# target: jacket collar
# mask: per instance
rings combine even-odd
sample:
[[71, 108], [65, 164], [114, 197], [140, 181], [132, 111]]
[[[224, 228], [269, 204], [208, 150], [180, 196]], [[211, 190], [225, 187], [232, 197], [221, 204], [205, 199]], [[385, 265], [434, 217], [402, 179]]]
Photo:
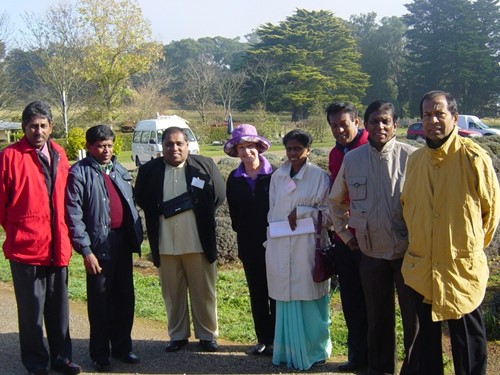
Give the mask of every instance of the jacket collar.
[[374, 152], [380, 154], [380, 156], [385, 156], [391, 153], [392, 153], [393, 150], [396, 143], [396, 136], [394, 135], [388, 142], [383, 145], [382, 150], [378, 151], [372, 144], [369, 138], [367, 139], [369, 140], [368, 144], [370, 145], [370, 149]]
[[444, 144], [434, 150], [426, 145], [425, 150], [427, 154], [430, 158], [434, 160], [439, 161], [443, 160], [446, 156], [456, 152], [460, 149], [462, 143], [459, 135], [458, 134], [458, 128], [456, 125], [449, 137]]
[[[35, 152], [36, 150], [36, 148], [30, 144], [25, 136], [24, 136], [18, 141], [19, 149], [22, 152], [30, 153], [28, 152]], [[53, 149], [50, 137], [46, 143], [49, 148], [50, 149], [48, 150]]]
[[[275, 173], [278, 175], [282, 176], [286, 176], [290, 177], [291, 163], [287, 159], [282, 165]], [[299, 180], [303, 179], [303, 178], [305, 171], [311, 163], [310, 162], [309, 158], [308, 158], [305, 163], [300, 170], [296, 175], [294, 175], [293, 179], [297, 179]]]
[[[104, 167], [100, 164], [87, 152], [87, 158], [92, 167], [99, 171], [105, 171]], [[115, 165], [116, 165], [116, 157], [117, 156], [113, 155], [110, 162], [111, 166], [111, 170], [113, 170]]]

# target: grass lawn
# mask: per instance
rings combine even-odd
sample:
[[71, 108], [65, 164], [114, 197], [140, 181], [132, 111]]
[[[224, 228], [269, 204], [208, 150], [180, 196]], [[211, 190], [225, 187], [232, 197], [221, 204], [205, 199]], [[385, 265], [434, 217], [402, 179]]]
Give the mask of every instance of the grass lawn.
[[[231, 342], [244, 343], [252, 343], [256, 341], [251, 313], [247, 286], [243, 270], [240, 265], [219, 267], [217, 287], [218, 310], [220, 337]], [[134, 280], [136, 295], [136, 305], [135, 312], [136, 316], [166, 323], [166, 316], [159, 281], [154, 268], [145, 268], [141, 266], [134, 269]], [[331, 333], [334, 346], [333, 355], [346, 355], [346, 328], [340, 306], [340, 298], [338, 292], [331, 295], [331, 310], [332, 314]], [[82, 259], [78, 254], [74, 253], [69, 268], [69, 291], [70, 299], [77, 301], [86, 301], [86, 289], [85, 272]], [[9, 264], [1, 255], [0, 260], [0, 282], [12, 282]], [[3, 241], [3, 231], [1, 231], [0, 241]], [[145, 253], [149, 252], [148, 247], [144, 246]], [[134, 254], [134, 260], [138, 262], [138, 257]], [[140, 261], [141, 265], [146, 262]]]

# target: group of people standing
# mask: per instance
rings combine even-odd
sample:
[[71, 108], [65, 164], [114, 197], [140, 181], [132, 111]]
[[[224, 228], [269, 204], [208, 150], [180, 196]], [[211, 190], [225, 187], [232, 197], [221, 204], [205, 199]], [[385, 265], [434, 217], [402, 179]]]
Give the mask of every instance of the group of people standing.
[[[251, 349], [252, 354], [272, 356], [272, 363], [299, 370], [324, 365], [331, 354], [329, 302], [330, 281], [313, 282], [316, 240], [323, 246], [334, 245], [334, 258], [339, 280], [342, 307], [348, 330], [348, 361], [339, 366], [339, 371], [350, 372], [367, 367], [369, 374], [397, 374], [395, 291], [399, 302], [403, 326], [405, 358], [400, 373], [405, 375], [443, 374], [441, 322], [448, 321], [455, 374], [486, 374], [486, 335], [479, 306], [485, 294], [488, 270], [484, 249], [489, 244], [500, 219], [499, 184], [488, 153], [471, 141], [457, 136], [457, 102], [448, 92], [432, 91], [423, 96], [419, 107], [427, 142], [420, 150], [395, 139], [398, 117], [392, 103], [376, 100], [366, 108], [361, 129], [357, 109], [350, 103], [332, 103], [325, 112], [336, 143], [329, 156], [330, 175], [309, 161], [312, 139], [310, 133], [296, 128], [282, 137], [287, 157], [281, 166], [274, 166], [263, 156], [272, 144], [248, 123], [235, 128], [223, 152], [242, 161], [225, 182], [212, 158], [188, 154], [188, 139], [181, 128], [171, 127], [162, 134], [163, 155], [140, 167], [133, 192], [130, 173], [113, 156], [114, 132], [106, 125], [93, 126], [86, 131], [87, 157], [70, 166], [63, 149], [50, 139], [53, 123], [49, 105], [36, 101], [24, 108], [22, 119], [23, 138], [0, 152], [0, 222], [7, 235], [2, 249], [10, 264], [17, 303], [22, 363], [31, 375], [47, 375], [49, 366], [60, 374], [79, 374], [80, 366], [72, 362], [67, 285], [71, 245], [82, 256], [87, 275], [87, 302], [90, 327], [89, 352], [95, 371], [111, 371], [110, 356], [130, 365], [141, 361], [133, 351], [131, 335], [135, 303], [131, 254], [140, 253], [143, 231], [135, 203], [143, 209], [153, 262], [157, 268], [167, 315], [169, 338], [165, 352], [176, 352], [189, 343], [191, 320], [202, 351], [218, 351], [218, 329], [216, 295], [217, 258], [215, 213], [226, 197], [248, 286], [257, 342]], [[48, 352], [43, 341], [44, 322], [49, 345]], [[327, 230], [334, 229], [333, 245]]]
[[[488, 270], [484, 249], [489, 245], [500, 219], [499, 184], [489, 154], [475, 143], [458, 135], [458, 112], [456, 100], [447, 92], [437, 90], [425, 93], [419, 106], [427, 143], [420, 149], [396, 140], [398, 117], [392, 103], [377, 100], [368, 106], [363, 117], [364, 130], [358, 127], [360, 121], [356, 108], [350, 103], [332, 103], [326, 110], [326, 116], [336, 143], [329, 156], [330, 176], [308, 160], [312, 139], [307, 132], [295, 128], [283, 137], [287, 160], [273, 172], [262, 153], [268, 149], [270, 143], [258, 135], [251, 125], [241, 125], [224, 147], [227, 155], [240, 157], [242, 163], [228, 178], [228, 200], [233, 226], [238, 235], [238, 247], [248, 281], [258, 342], [252, 352], [272, 354], [272, 362], [276, 365], [283, 363], [297, 371], [324, 364], [331, 352], [329, 329], [329, 282], [313, 282], [316, 230], [299, 230], [299, 219], [310, 219], [317, 226], [322, 245], [328, 244], [327, 227], [334, 228], [334, 258], [339, 281], [342, 306], [348, 330], [348, 361], [337, 368], [343, 373], [367, 368], [370, 375], [395, 374], [398, 370], [395, 299], [397, 294], [403, 326], [404, 361], [400, 373], [405, 375], [444, 374], [441, 341], [441, 322], [448, 322], [455, 374], [487, 374], [486, 334], [480, 308], [486, 289]], [[264, 269], [268, 284], [256, 288], [256, 274], [264, 283]], [[266, 322], [274, 315], [274, 333]], [[270, 343], [271, 331], [274, 335], [273, 348]], [[269, 199], [262, 198], [267, 191]]]

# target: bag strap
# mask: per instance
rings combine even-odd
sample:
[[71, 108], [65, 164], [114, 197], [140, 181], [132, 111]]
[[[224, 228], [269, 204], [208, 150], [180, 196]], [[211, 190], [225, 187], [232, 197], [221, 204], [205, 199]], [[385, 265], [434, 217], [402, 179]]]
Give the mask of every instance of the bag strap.
[[322, 220], [322, 212], [323, 211], [319, 210], [318, 217], [318, 221], [316, 231], [316, 250], [321, 250], [321, 238]]

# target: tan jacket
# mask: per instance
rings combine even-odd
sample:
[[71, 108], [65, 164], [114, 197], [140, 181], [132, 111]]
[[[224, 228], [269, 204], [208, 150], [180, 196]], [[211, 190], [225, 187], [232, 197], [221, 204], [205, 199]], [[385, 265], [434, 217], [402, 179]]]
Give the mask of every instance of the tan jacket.
[[409, 232], [409, 247], [404, 259], [402, 271], [406, 284], [424, 296], [424, 300], [432, 304], [432, 320], [437, 321], [460, 318], [478, 307], [483, 299], [489, 274], [486, 257], [483, 250], [490, 242], [499, 220], [500, 204], [498, 199], [499, 185], [491, 160], [486, 151], [471, 141], [460, 137], [456, 128], [445, 144], [438, 149], [422, 148], [415, 152], [409, 159], [405, 183], [401, 197], [403, 212]]
[[345, 244], [354, 237], [347, 227], [355, 229], [356, 238], [362, 252], [371, 257], [390, 260], [402, 258], [408, 244], [407, 232], [403, 217], [400, 196], [405, 176], [406, 165], [409, 155], [416, 149], [405, 143], [397, 142], [394, 136], [383, 148], [380, 152], [368, 143], [357, 148], [346, 154], [341, 168], [333, 185], [329, 196], [333, 225], [336, 232]]

